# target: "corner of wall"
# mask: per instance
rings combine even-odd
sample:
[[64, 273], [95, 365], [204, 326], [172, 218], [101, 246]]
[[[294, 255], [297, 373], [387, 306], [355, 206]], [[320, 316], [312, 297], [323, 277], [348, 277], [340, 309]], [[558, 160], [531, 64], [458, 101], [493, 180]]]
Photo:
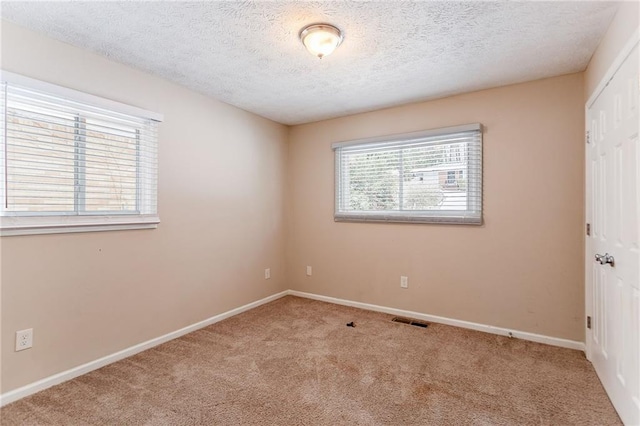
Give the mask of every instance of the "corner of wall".
[[291, 162], [291, 145], [293, 126], [287, 125], [286, 128], [286, 144], [285, 173], [284, 212], [284, 264], [284, 285], [282, 289], [283, 291], [291, 288], [290, 262], [292, 246], [291, 236], [293, 232], [292, 225], [293, 214], [292, 213], [293, 206], [291, 194], [292, 179]]

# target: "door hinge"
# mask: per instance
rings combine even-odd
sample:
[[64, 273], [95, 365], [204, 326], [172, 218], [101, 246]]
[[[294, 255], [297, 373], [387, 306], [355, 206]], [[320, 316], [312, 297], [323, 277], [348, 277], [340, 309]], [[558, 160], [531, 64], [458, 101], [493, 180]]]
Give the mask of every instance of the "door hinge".
[[586, 235], [589, 236], [591, 235], [591, 227], [590, 223], [587, 223], [586, 226]]
[[591, 329], [591, 316], [587, 316], [587, 328], [590, 329]]
[[586, 143], [589, 144], [590, 142], [589, 131], [586, 131]]

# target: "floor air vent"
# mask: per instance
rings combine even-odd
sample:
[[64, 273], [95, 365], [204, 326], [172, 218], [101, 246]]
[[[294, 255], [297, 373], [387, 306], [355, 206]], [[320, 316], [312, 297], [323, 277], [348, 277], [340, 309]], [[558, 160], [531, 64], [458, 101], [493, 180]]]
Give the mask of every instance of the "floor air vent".
[[394, 317], [391, 321], [410, 325], [423, 328], [427, 328], [428, 325], [429, 324], [423, 321], [413, 319], [401, 317]]

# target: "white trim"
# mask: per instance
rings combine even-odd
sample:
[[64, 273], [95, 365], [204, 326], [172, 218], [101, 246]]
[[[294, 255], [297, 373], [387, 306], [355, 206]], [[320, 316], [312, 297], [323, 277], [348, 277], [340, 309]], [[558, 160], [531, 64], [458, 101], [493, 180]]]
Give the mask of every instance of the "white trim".
[[48, 377], [27, 385], [0, 395], [0, 407], [30, 395], [87, 373], [107, 365], [131, 356], [166, 342], [223, 320], [288, 295], [289, 291], [284, 291], [259, 300], [228, 311], [191, 325], [161, 336], [130, 347], [117, 352], [87, 363]]
[[504, 336], [511, 336], [515, 338], [566, 348], [584, 351], [585, 347], [583, 342], [576, 341], [509, 329], [443, 317], [416, 312], [382, 306], [325, 296], [293, 290], [289, 290], [287, 294], [291, 295], [325, 302], [352, 307], [394, 315], [407, 317], [468, 329]]
[[137, 107], [108, 99], [69, 88], [46, 82], [10, 72], [4, 70], [0, 70], [0, 80], [19, 86], [26, 87], [62, 97], [67, 99], [97, 107], [102, 108], [137, 117], [162, 122], [164, 118], [162, 114], [150, 111]]
[[596, 87], [596, 88], [590, 96], [585, 106], [585, 110], [588, 110], [596, 100], [597, 98], [615, 75], [617, 71], [624, 62], [635, 46], [640, 40], [640, 29], [637, 29], [632, 35], [622, 49], [610, 66], [604, 76]]

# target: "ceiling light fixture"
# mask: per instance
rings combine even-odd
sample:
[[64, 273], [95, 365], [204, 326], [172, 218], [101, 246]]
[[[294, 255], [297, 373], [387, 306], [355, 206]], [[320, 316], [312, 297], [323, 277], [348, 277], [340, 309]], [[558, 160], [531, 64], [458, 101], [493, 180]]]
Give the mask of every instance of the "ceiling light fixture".
[[341, 31], [333, 25], [321, 23], [323, 24], [312, 24], [302, 29], [299, 35], [302, 42], [310, 53], [321, 59], [325, 56], [330, 55], [342, 42], [344, 37]]

